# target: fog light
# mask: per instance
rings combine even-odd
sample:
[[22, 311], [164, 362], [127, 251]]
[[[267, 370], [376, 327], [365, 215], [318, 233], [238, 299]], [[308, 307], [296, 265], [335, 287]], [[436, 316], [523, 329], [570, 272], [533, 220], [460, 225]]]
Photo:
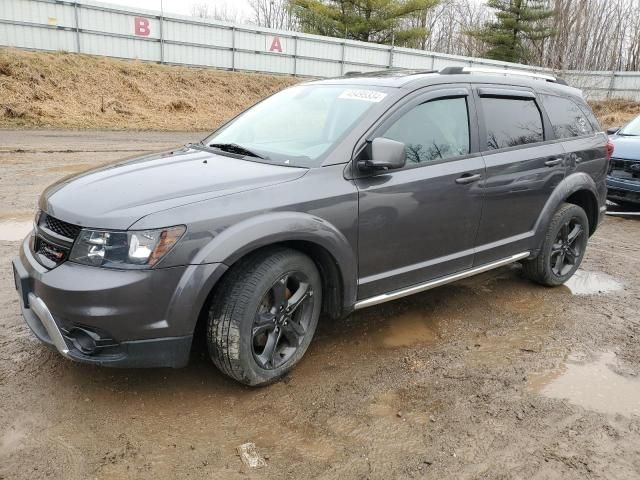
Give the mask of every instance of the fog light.
[[91, 355], [95, 353], [97, 348], [96, 344], [96, 340], [98, 339], [97, 335], [92, 332], [87, 331], [83, 329], [77, 328], [73, 328], [69, 333], [69, 337], [70, 337], [75, 348], [85, 355]]

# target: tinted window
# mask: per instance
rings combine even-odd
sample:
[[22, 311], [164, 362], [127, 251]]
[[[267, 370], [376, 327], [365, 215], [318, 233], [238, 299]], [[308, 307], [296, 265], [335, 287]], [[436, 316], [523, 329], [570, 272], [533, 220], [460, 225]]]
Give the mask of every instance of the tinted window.
[[549, 95], [541, 95], [543, 106], [547, 113], [552, 124], [556, 138], [564, 138], [575, 137], [588, 134], [593, 133], [593, 130], [583, 111], [579, 108], [577, 104], [570, 100], [565, 98]]
[[454, 98], [450, 99], [435, 100], [418, 105], [406, 113], [393, 124], [383, 136], [390, 139], [403, 142], [406, 148], [408, 165], [441, 160], [462, 155], [469, 153], [469, 125], [466, 98]]
[[488, 97], [482, 97], [482, 103], [487, 133], [486, 145], [488, 149], [499, 149], [543, 141], [543, 125], [541, 115], [535, 101], [527, 99], [497, 98]]

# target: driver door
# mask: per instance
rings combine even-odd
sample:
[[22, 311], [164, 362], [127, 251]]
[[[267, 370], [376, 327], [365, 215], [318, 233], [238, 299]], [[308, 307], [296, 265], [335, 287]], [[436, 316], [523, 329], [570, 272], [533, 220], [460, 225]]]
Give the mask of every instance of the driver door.
[[371, 173], [356, 171], [355, 183], [359, 191], [359, 220], [358, 235], [359, 267], [358, 300], [396, 290], [471, 268], [473, 264], [475, 241], [479, 226], [483, 199], [481, 185], [485, 172], [484, 160], [478, 152], [476, 122], [469, 120], [475, 118], [474, 100], [468, 84], [455, 87], [438, 88], [412, 96], [381, 122], [367, 138], [370, 142], [377, 137], [384, 137], [405, 143], [407, 162], [403, 169]]

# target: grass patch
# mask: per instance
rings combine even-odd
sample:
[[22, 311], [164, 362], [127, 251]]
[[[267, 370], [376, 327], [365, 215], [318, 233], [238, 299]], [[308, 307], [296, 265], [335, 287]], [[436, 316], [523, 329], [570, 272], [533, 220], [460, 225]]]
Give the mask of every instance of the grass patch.
[[160, 65], [149, 63], [78, 54], [33, 52], [6, 48], [0, 50], [0, 127], [93, 129], [140, 130], [211, 130], [244, 109], [271, 94], [300, 81], [295, 77], [231, 72], [212, 69]]

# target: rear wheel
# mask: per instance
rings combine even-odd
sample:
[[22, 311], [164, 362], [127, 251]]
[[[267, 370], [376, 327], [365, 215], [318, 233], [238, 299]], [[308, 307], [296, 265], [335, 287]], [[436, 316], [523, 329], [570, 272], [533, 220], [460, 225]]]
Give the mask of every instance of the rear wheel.
[[585, 211], [579, 206], [571, 204], [563, 204], [556, 212], [550, 224], [540, 252], [537, 258], [523, 262], [523, 271], [526, 276], [536, 282], [548, 286], [556, 286], [565, 283], [575, 272], [579, 268], [585, 253], [588, 239], [589, 225]]
[[315, 264], [309, 257], [295, 250], [280, 248], [272, 250], [259, 252], [236, 264], [225, 278], [213, 297], [209, 312], [207, 330], [208, 347], [213, 362], [222, 372], [240, 382], [254, 386], [265, 385], [278, 379], [288, 372], [303, 356], [315, 332], [321, 308], [321, 279]]

